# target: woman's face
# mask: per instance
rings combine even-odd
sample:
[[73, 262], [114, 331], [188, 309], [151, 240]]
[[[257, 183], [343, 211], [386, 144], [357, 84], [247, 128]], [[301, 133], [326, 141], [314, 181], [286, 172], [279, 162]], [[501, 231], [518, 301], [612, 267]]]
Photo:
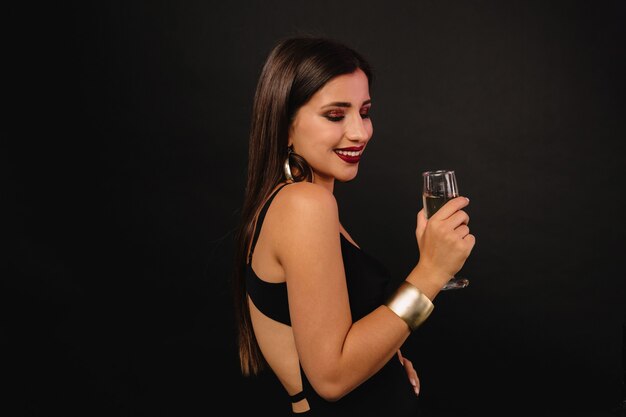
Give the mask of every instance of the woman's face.
[[293, 146], [293, 150], [307, 161], [314, 173], [314, 182], [327, 185], [332, 190], [335, 179], [343, 182], [351, 180], [357, 175], [360, 158], [373, 132], [372, 122], [369, 117], [370, 103], [368, 80], [364, 72], [359, 69], [352, 73], [338, 76], [332, 79], [313, 95], [310, 100], [297, 111], [289, 133], [289, 146]]

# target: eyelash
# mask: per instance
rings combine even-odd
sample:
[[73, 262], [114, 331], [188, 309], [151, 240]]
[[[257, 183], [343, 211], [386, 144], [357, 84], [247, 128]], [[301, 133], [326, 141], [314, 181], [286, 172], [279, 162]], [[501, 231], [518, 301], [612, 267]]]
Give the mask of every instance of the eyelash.
[[[332, 114], [336, 111], [332, 111], [323, 116], [326, 117], [329, 121], [334, 122], [338, 122], [344, 119], [345, 115], [337, 116], [332, 116]], [[365, 113], [360, 113], [362, 119], [369, 119], [370, 117], [369, 112], [369, 108], [367, 108]]]

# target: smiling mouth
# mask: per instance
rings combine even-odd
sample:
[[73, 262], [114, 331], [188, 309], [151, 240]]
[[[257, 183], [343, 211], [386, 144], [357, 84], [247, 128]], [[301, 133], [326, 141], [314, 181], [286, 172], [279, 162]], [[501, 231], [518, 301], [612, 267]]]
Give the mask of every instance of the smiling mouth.
[[348, 163], [354, 164], [359, 162], [360, 159], [363, 152], [363, 146], [361, 147], [357, 147], [338, 149], [334, 151], [339, 158]]

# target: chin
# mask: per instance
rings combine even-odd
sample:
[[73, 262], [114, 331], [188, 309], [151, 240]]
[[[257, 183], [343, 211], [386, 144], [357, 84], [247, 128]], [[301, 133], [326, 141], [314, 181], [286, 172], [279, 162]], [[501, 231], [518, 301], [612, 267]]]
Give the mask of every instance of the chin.
[[356, 177], [355, 175], [354, 177], [347, 179], [343, 180], [345, 179], [337, 179], [338, 182], [343, 183], [348, 183], [353, 181]]
[[357, 172], [352, 173], [354, 174], [345, 175], [340, 177], [336, 177], [336, 180], [340, 182], [345, 183], [353, 181], [357, 176]]

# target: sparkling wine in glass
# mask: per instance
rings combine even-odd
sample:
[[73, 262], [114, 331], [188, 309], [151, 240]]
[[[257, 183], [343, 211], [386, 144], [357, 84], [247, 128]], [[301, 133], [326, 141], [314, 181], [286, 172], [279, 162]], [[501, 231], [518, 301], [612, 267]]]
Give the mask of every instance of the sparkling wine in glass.
[[[426, 217], [429, 218], [449, 200], [459, 196], [458, 187], [454, 170], [436, 170], [434, 171], [427, 171], [422, 173], [423, 181], [423, 206], [425, 210]], [[466, 288], [469, 283], [468, 279], [460, 277], [452, 277], [449, 282], [444, 285], [443, 290]]]

